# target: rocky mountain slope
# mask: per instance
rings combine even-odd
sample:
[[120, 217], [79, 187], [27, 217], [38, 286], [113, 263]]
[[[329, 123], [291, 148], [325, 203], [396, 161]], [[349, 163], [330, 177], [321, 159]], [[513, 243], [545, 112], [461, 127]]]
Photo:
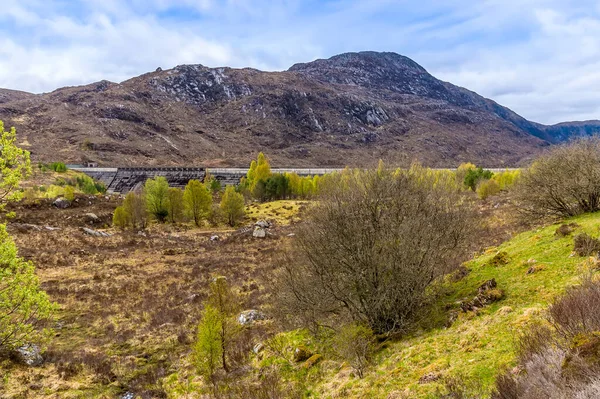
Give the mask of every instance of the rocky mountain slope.
[[338, 55], [329, 59], [294, 65], [285, 72], [264, 72], [253, 69], [209, 68], [199, 65], [182, 65], [169, 70], [160, 69], [118, 84], [104, 81], [84, 86], [63, 88], [47, 94], [37, 95], [0, 89], [0, 119], [18, 128], [19, 142], [31, 151], [35, 160], [77, 163], [89, 160], [105, 165], [178, 165], [245, 166], [258, 151], [265, 151], [276, 166], [369, 166], [381, 159], [399, 167], [418, 160], [429, 166], [446, 167], [469, 161], [492, 167], [513, 166], [525, 162], [550, 144], [564, 140], [574, 134], [584, 134], [600, 130], [600, 121], [581, 126], [572, 124], [549, 127], [530, 122], [508, 109], [463, 88], [438, 80], [412, 60], [394, 53], [361, 52]]

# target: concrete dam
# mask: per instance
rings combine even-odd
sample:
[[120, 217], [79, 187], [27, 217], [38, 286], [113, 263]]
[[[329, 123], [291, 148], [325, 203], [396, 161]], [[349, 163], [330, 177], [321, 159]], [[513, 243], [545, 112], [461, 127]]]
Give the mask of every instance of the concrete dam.
[[[220, 181], [222, 185], [236, 185], [248, 173], [248, 168], [215, 168], [193, 167], [130, 167], [108, 168], [70, 166], [69, 168], [83, 173], [105, 184], [109, 193], [119, 193], [123, 194], [142, 187], [146, 180], [160, 176], [164, 176], [172, 187], [183, 188], [192, 179], [201, 181], [205, 179], [207, 172], [214, 178]], [[271, 168], [272, 173], [295, 173], [301, 176], [307, 176], [322, 175], [343, 170], [339, 169], [316, 168], [310, 169], [284, 168]]]

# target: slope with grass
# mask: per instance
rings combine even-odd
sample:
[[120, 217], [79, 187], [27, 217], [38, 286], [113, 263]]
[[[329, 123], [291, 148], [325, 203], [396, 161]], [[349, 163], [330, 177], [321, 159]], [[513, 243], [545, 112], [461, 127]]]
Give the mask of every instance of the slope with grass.
[[[544, 310], [551, 301], [568, 287], [577, 283], [585, 268], [587, 259], [573, 255], [573, 236], [560, 237], [554, 234], [559, 223], [539, 229], [522, 233], [498, 247], [490, 248], [467, 263], [470, 273], [458, 282], [447, 282], [428, 320], [419, 331], [401, 339], [386, 343], [376, 356], [375, 364], [363, 379], [356, 378], [348, 367], [333, 360], [321, 362], [312, 391], [315, 397], [331, 398], [335, 397], [356, 398], [368, 397], [387, 398], [437, 398], [444, 394], [448, 382], [454, 381], [477, 397], [488, 397], [499, 372], [515, 366], [515, 340], [529, 322], [543, 316]], [[460, 301], [474, 298], [480, 285], [493, 277], [505, 294], [504, 298], [475, 312], [460, 312]], [[569, 220], [579, 225], [572, 234], [584, 232], [596, 237], [600, 232], [600, 214], [589, 214]], [[492, 262], [492, 257], [501, 252], [505, 252], [505, 262]], [[457, 314], [457, 319], [448, 327], [443, 327], [449, 314]], [[298, 344], [298, 332], [294, 332], [290, 340], [294, 345]], [[304, 375], [305, 371], [299, 365], [299, 373]]]

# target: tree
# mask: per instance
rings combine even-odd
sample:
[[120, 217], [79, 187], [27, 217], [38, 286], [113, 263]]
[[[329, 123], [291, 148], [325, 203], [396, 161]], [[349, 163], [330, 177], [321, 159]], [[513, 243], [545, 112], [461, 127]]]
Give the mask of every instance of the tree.
[[144, 198], [144, 194], [142, 193], [129, 192], [126, 196], [123, 203], [123, 207], [128, 217], [132, 227], [134, 230], [139, 228], [144, 229], [147, 224], [147, 217], [146, 202]]
[[158, 176], [153, 179], [148, 179], [145, 184], [144, 189], [147, 209], [150, 214], [160, 222], [164, 222], [168, 216], [168, 195], [169, 187], [167, 179], [163, 176]]
[[188, 214], [193, 219], [196, 226], [200, 226], [201, 221], [206, 218], [210, 211], [212, 202], [212, 197], [206, 186], [197, 180], [190, 180], [186, 186], [184, 192], [184, 203]]
[[219, 338], [221, 345], [221, 365], [226, 372], [229, 372], [230, 368], [227, 361], [227, 356], [230, 345], [239, 331], [237, 322], [234, 318], [238, 310], [238, 301], [237, 297], [231, 289], [226, 278], [222, 276], [219, 276], [214, 278], [210, 285], [210, 291], [208, 300], [208, 304], [216, 310], [218, 315], [220, 328], [219, 333]]
[[214, 278], [211, 283], [209, 295], [198, 330], [197, 339], [194, 348], [194, 357], [197, 370], [207, 381], [212, 383], [216, 391], [216, 372], [221, 368], [226, 372], [230, 372], [230, 366], [228, 360], [231, 344], [237, 336], [239, 329], [235, 316], [238, 310], [238, 301], [237, 297], [230, 288], [225, 277], [221, 276]]
[[169, 218], [172, 223], [179, 221], [183, 218], [185, 207], [183, 197], [183, 191], [178, 188], [173, 187], [168, 189], [167, 198], [167, 206]]
[[42, 291], [32, 263], [18, 257], [16, 245], [6, 231], [6, 225], [0, 225], [0, 351], [13, 349], [43, 337], [44, 332], [39, 329], [51, 316], [56, 307], [49, 299], [46, 293]]
[[[55, 306], [50, 301], [46, 293], [41, 290], [33, 264], [18, 257], [17, 247], [7, 232], [5, 224], [0, 224], [0, 352], [4, 350], [10, 350], [42, 337], [43, 333], [39, 328], [46, 321], [50, 318]], [[16, 130], [5, 131], [3, 124], [0, 120], [0, 210], [4, 209], [8, 202], [20, 199], [21, 195], [17, 190], [22, 179], [31, 173], [31, 169], [29, 153], [16, 146]]]
[[271, 171], [270, 164], [263, 152], [260, 152], [258, 156], [257, 161], [256, 173], [254, 179], [256, 182], [261, 180], [266, 181], [269, 176], [271, 176]]
[[113, 215], [113, 219], [112, 220], [113, 226], [120, 228], [122, 230], [126, 229], [131, 223], [129, 216], [125, 210], [126, 209], [122, 206], [118, 206], [115, 210]]
[[465, 175], [464, 181], [464, 185], [469, 188], [473, 191], [477, 191], [476, 190], [478, 183], [482, 180], [488, 180], [493, 177], [493, 173], [489, 170], [485, 170], [480, 167], [475, 169], [468, 169]]
[[531, 166], [522, 172], [518, 182], [514, 185], [515, 194], [522, 211], [534, 217], [552, 216], [557, 217], [569, 217], [588, 212], [600, 211], [600, 137], [592, 137], [578, 140], [569, 144], [555, 147], [545, 154], [537, 158]]
[[227, 217], [228, 223], [232, 227], [236, 225], [240, 218], [244, 216], [245, 212], [245, 204], [243, 195], [236, 192], [234, 186], [227, 186], [222, 198], [220, 205], [220, 207], [224, 215]]
[[308, 220], [298, 229], [294, 247], [288, 250], [279, 281], [280, 294], [278, 303], [288, 315], [297, 316], [303, 324], [329, 326], [354, 322], [367, 325], [376, 333], [403, 331], [417, 317], [433, 288], [433, 284], [455, 269], [466, 255], [466, 250], [473, 225], [471, 219], [475, 213], [468, 210], [469, 203], [457, 187], [453, 174], [435, 175], [419, 167], [397, 173], [370, 171], [338, 174], [338, 183], [322, 194], [323, 198], [312, 210]]
[[7, 131], [4, 130], [4, 124], [0, 120], [0, 210], [4, 209], [8, 201], [21, 199], [22, 193], [18, 191], [19, 185], [22, 179], [23, 179], [31, 174], [30, 153], [16, 146], [16, 131], [14, 127]]
[[198, 326], [196, 341], [193, 350], [195, 367], [198, 372], [205, 380], [213, 385], [213, 389], [216, 389], [216, 384], [215, 375], [222, 363], [223, 353], [223, 348], [221, 340], [222, 320], [218, 310], [208, 304], [203, 310], [201, 320]]

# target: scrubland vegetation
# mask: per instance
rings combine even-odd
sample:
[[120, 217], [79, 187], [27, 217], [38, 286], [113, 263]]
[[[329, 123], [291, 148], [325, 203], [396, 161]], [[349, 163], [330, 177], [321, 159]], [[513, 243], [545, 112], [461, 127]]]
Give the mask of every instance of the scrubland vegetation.
[[[160, 177], [147, 181], [142, 190], [120, 197], [108, 194], [93, 180], [63, 169], [60, 163], [38, 168], [32, 179], [19, 186], [31, 171], [28, 154], [14, 146], [14, 131], [2, 132], [2, 178], [0, 182], [6, 225], [0, 226], [0, 386], [1, 397], [122, 398], [473, 398], [595, 398], [600, 391], [599, 288], [600, 215], [598, 139], [588, 139], [552, 149], [527, 168], [496, 173], [464, 163], [456, 171], [427, 169], [416, 164], [407, 170], [386, 168], [382, 161], [376, 170], [350, 170], [319, 177], [271, 174], [268, 159], [261, 153], [239, 185], [224, 187], [210, 175], [179, 190]], [[63, 209], [52, 204], [57, 196], [70, 203]]]

